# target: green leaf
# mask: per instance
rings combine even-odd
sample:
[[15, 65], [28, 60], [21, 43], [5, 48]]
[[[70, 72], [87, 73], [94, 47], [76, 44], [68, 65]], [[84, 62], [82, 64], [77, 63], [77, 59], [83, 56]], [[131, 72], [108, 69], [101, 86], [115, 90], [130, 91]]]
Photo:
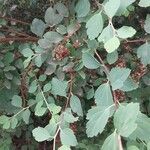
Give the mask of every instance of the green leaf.
[[96, 50], [99, 46], [99, 42], [98, 44], [97, 40], [88, 40], [87, 43], [89, 49], [92, 50]]
[[52, 90], [51, 90], [54, 95], [57, 95], [66, 97], [66, 92], [68, 84], [66, 81], [63, 81], [56, 78], [53, 78], [51, 82], [52, 88]]
[[147, 150], [150, 150], [150, 140], [147, 144]]
[[64, 17], [68, 17], [69, 16], [69, 12], [68, 9], [64, 4], [59, 2], [60, 3], [58, 3], [54, 5], [54, 9], [57, 10], [58, 13]]
[[73, 116], [70, 108], [69, 108], [63, 113], [64, 119], [65, 121], [69, 123], [73, 123], [77, 121], [78, 119], [78, 117], [75, 117]]
[[38, 43], [40, 47], [45, 49], [53, 47], [52, 46], [52, 44], [49, 40], [45, 39], [42, 39], [38, 40]]
[[120, 4], [120, 0], [110, 0], [107, 2], [106, 3], [104, 6], [104, 9], [109, 18], [112, 18], [116, 13], [119, 8]]
[[18, 119], [15, 117], [12, 118], [10, 124], [11, 122], [11, 128], [14, 129], [15, 129], [18, 123]]
[[31, 31], [35, 34], [40, 37], [42, 37], [43, 34], [45, 30], [46, 26], [44, 22], [41, 20], [36, 18], [32, 21], [31, 30]]
[[107, 56], [107, 61], [110, 65], [111, 64], [115, 63], [118, 59], [118, 53], [119, 52], [115, 51], [111, 53], [108, 53]]
[[22, 53], [24, 57], [32, 57], [34, 55], [33, 51], [29, 48], [25, 48], [27, 49], [24, 49], [20, 52]]
[[26, 68], [28, 66], [32, 59], [33, 58], [29, 57], [23, 62], [24, 68]]
[[5, 79], [4, 84], [4, 85], [7, 89], [11, 89], [11, 82], [9, 80]]
[[7, 65], [8, 65], [14, 61], [14, 54], [11, 52], [7, 52], [4, 56], [3, 61], [4, 59], [4, 64]]
[[6, 130], [10, 128], [11, 126], [11, 120], [9, 120], [3, 124], [3, 129], [7, 129]]
[[45, 54], [39, 54], [34, 58], [35, 64], [37, 67], [41, 67], [43, 63], [44, 63], [47, 58], [47, 55]]
[[9, 73], [11, 72], [7, 72], [6, 71], [5, 76], [8, 80], [12, 80], [13, 78], [13, 74]]
[[5, 122], [9, 121], [9, 117], [5, 116], [6, 115], [1, 115], [0, 118], [0, 124], [4, 124]]
[[23, 121], [27, 124], [29, 123], [30, 114], [31, 114], [30, 110], [28, 109], [26, 109], [22, 114]]
[[97, 90], [95, 91], [95, 95], [94, 98], [95, 96], [95, 101], [97, 105], [104, 106], [111, 106], [113, 103], [113, 99], [109, 83], [107, 83], [109, 82], [105, 83], [99, 86]]
[[51, 137], [49, 133], [45, 128], [41, 127], [39, 127], [35, 128], [32, 132], [32, 133], [36, 141], [41, 142], [47, 140]]
[[52, 64], [49, 64], [45, 71], [45, 74], [48, 75], [52, 75], [56, 70], [57, 65], [54, 63], [50, 63]]
[[36, 46], [37, 45], [33, 46], [34, 52], [35, 50], [36, 55], [39, 54], [43, 54], [44, 55], [45, 50], [38, 45]]
[[22, 98], [20, 96], [16, 95], [14, 95], [12, 99], [11, 104], [16, 107], [22, 107]]
[[0, 66], [1, 68], [5, 67], [5, 65], [0, 59]]
[[0, 21], [0, 25], [2, 26], [6, 26], [7, 25], [7, 21], [6, 20], [1, 18]]
[[150, 127], [149, 129], [150, 123], [150, 118], [148, 118], [145, 114], [139, 113], [136, 121], [137, 125], [137, 127], [135, 131], [130, 135], [130, 139], [134, 140], [139, 139], [142, 141], [149, 142], [150, 140]]
[[148, 33], [150, 34], [150, 14], [147, 14], [147, 15], [144, 26], [144, 30]]
[[57, 149], [60, 150], [71, 150], [69, 146], [64, 145], [59, 148]]
[[122, 136], [125, 137], [129, 137], [130, 134], [134, 132], [133, 131], [137, 128], [137, 122], [136, 124], [137, 117], [140, 111], [139, 110], [139, 104], [137, 103], [130, 103], [125, 106], [122, 106], [122, 105], [118, 108], [114, 116], [114, 122], [115, 128], [116, 128], [118, 133]]
[[38, 84], [37, 86], [37, 81], [35, 80], [33, 81], [32, 82], [29, 87], [29, 93], [33, 93], [37, 90]]
[[61, 129], [60, 134], [61, 143], [64, 145], [71, 146], [76, 146], [78, 144], [77, 141], [77, 140], [72, 130], [68, 128], [64, 128], [66, 129]]
[[67, 28], [63, 25], [59, 25], [56, 30], [57, 32], [63, 35], [67, 33]]
[[103, 29], [102, 32], [98, 38], [98, 41], [101, 42], [105, 43], [112, 38], [113, 38], [114, 34], [113, 33], [112, 27], [109, 25]]
[[52, 7], [50, 7], [46, 10], [45, 15], [45, 21], [49, 26], [53, 27], [53, 26], [58, 24], [63, 20], [63, 16], [59, 14], [56, 13], [56, 9], [55, 11]]
[[86, 22], [87, 34], [90, 40], [92, 40], [98, 37], [98, 36], [101, 32], [103, 28], [103, 19], [101, 15], [101, 13], [99, 13], [94, 15], [88, 20], [87, 24]]
[[48, 40], [52, 43], [58, 43], [63, 40], [63, 38], [59, 33], [52, 31], [48, 31], [50, 32], [46, 32], [43, 37]]
[[51, 87], [51, 83], [48, 83], [44, 85], [43, 90], [45, 92], [46, 92], [50, 91]]
[[89, 0], [78, 0], [77, 4], [76, 5], [75, 10], [77, 14], [78, 17], [84, 17], [89, 13], [90, 9], [90, 4]]
[[139, 5], [141, 7], [149, 7], [150, 5], [150, 1], [148, 0], [140, 0]]
[[150, 49], [149, 51], [150, 47], [150, 44], [148, 43], [146, 43], [142, 45], [137, 49], [137, 54], [138, 58], [140, 58], [142, 63], [146, 66], [146, 65], [150, 64], [150, 58], [149, 60], [150, 56]]
[[93, 57], [95, 56], [91, 56], [93, 55], [88, 52], [83, 52], [82, 54], [82, 58], [83, 64], [86, 68], [91, 69], [96, 69], [100, 67], [100, 63], [96, 60], [97, 59]]
[[38, 80], [42, 82], [44, 82], [46, 80], [47, 76], [45, 74], [41, 74], [43, 75], [40, 75]]
[[73, 112], [78, 114], [78, 116], [83, 116], [83, 113], [81, 104], [80, 100], [77, 96], [73, 95], [72, 95], [70, 99], [70, 106]]
[[124, 0], [126, 1], [121, 1], [119, 9], [117, 12], [118, 15], [125, 14], [128, 10], [127, 9], [130, 5], [136, 1], [137, 0]]
[[139, 148], [138, 147], [134, 145], [131, 145], [127, 147], [127, 150], [139, 150]]
[[94, 97], [95, 92], [93, 87], [89, 89], [86, 94], [86, 97], [88, 100]]
[[111, 150], [109, 149], [114, 150], [119, 150], [118, 143], [118, 137], [115, 131], [114, 133], [113, 133], [106, 138], [106, 140], [105, 140], [103, 145], [102, 146], [101, 150]]
[[87, 78], [86, 77], [85, 73], [82, 71], [77, 72], [79, 73], [79, 74], [82, 78], [83, 79]]
[[131, 78], [127, 78], [127, 80], [125, 80], [124, 84], [123, 82], [123, 87], [121, 87], [122, 92], [123, 91], [127, 91], [126, 92], [134, 90], [138, 88], [138, 83], [137, 83]]
[[43, 101], [39, 101], [36, 105], [35, 110], [35, 115], [38, 116], [43, 116], [47, 109], [48, 108], [42, 107], [43, 103]]
[[[13, 71], [16, 70], [16, 67], [8, 65], [8, 67], [7, 65], [4, 69], [5, 72], [9, 71]], [[6, 65], [6, 64], [5, 63], [5, 65]]]
[[118, 49], [119, 45], [120, 47], [120, 42], [118, 38], [116, 37], [114, 37], [112, 38], [105, 43], [104, 46], [104, 47], [108, 53], [111, 53]]
[[98, 107], [94, 107], [88, 111], [87, 115], [87, 119], [89, 120], [86, 125], [86, 132], [88, 137], [90, 137], [97, 136], [99, 132], [101, 134], [103, 131], [108, 121], [110, 114], [110, 110], [109, 108], [111, 107], [102, 107], [96, 106]]
[[52, 104], [49, 104], [49, 109], [50, 109], [52, 114], [54, 115], [59, 113], [61, 111], [61, 107], [54, 104], [55, 103], [50, 103]]
[[126, 26], [124, 26], [120, 28], [117, 30], [118, 37], [124, 39], [130, 38], [134, 36], [136, 32], [136, 30], [134, 28]]
[[[44, 98], [42, 92], [39, 92], [36, 94], [36, 100], [37, 102], [44, 101]], [[41, 102], [42, 103], [42, 102]], [[41, 105], [42, 105], [42, 104]]]
[[79, 26], [79, 23], [74, 21], [75, 22], [71, 22], [67, 27], [68, 36], [69, 35], [71, 35], [77, 31]]
[[47, 130], [51, 137], [50, 139], [53, 139], [54, 135], [55, 136], [57, 129], [57, 124], [52, 122], [51, 120], [50, 123], [46, 126], [45, 127], [46, 131]]
[[111, 70], [109, 74], [109, 79], [111, 83], [112, 88], [113, 90], [120, 89], [122, 86], [123, 88], [123, 85], [126, 80], [130, 74], [131, 70], [127, 68], [122, 68], [116, 67], [112, 69]]

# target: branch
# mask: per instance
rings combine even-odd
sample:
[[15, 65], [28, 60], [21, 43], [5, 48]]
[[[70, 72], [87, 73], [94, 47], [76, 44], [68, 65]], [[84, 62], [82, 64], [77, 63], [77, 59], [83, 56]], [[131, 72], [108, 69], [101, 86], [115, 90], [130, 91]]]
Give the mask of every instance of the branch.
[[[101, 57], [97, 52], [95, 49], [95, 54], [96, 54], [100, 62], [103, 66], [105, 70], [106, 75], [109, 75], [109, 70], [107, 66], [105, 64]], [[118, 101], [117, 100], [115, 91], [112, 90], [112, 87], [111, 90], [112, 93], [115, 106], [116, 110], [118, 107]], [[122, 136], [118, 135], [118, 142], [119, 150], [123, 150], [122, 141], [121, 142], [121, 137]]]
[[119, 150], [123, 150], [122, 141], [121, 142], [121, 137], [122, 136], [118, 135], [118, 140]]
[[99, 9], [104, 8], [103, 4], [99, 3], [99, 1], [98, 0], [94, 0], [96, 4]]
[[59, 126], [54, 136], [53, 143], [53, 150], [56, 150], [56, 139], [58, 134], [60, 130], [60, 126]]
[[[102, 65], [103, 65], [104, 69], [105, 72], [108, 77], [110, 71], [109, 70], [107, 66], [105, 64], [101, 57], [95, 49], [95, 53], [99, 60]], [[116, 110], [118, 107], [118, 101], [117, 100], [115, 91], [112, 90], [112, 87], [111, 89], [111, 93], [112, 91], [113, 99], [115, 104]]]
[[148, 40], [150, 40], [150, 39], [134, 39], [136, 40], [132, 40], [128, 41], [129, 40], [123, 42], [126, 44], [131, 43], [133, 43], [146, 42]]
[[68, 95], [67, 100], [64, 111], [65, 111], [68, 106], [72, 93], [73, 84], [73, 80], [74, 76], [73, 78], [73, 73], [70, 73], [70, 80], [69, 87], [69, 91]]
[[29, 25], [31, 24], [20, 20], [14, 19], [16, 18], [11, 18], [3, 16], [0, 16], [0, 18], [10, 21], [12, 21], [25, 25]]
[[9, 119], [13, 119], [12, 118], [17, 116], [21, 113], [27, 109], [28, 109], [37, 103], [37, 102], [34, 103], [28, 106], [23, 108], [18, 112], [14, 115], [9, 118]]
[[116, 110], [118, 107], [118, 103], [119, 103], [116, 96], [116, 92], [111, 89], [112, 91], [114, 101], [115, 105]]
[[105, 64], [101, 57], [98, 53], [96, 49], [95, 52], [95, 53], [98, 58], [100, 62], [104, 68], [106, 75], [110, 74], [109, 73], [109, 70], [107, 66]]
[[0, 39], [0, 43], [8, 43], [12, 41], [25, 42], [37, 42], [38, 40], [38, 38], [34, 37], [29, 37], [25, 38], [19, 37], [10, 37], [6, 38], [8, 37], [4, 38], [3, 37], [1, 38]]
[[57, 130], [54, 137], [53, 142], [53, 150], [56, 150], [56, 139], [58, 135], [60, 130], [61, 130], [60, 125], [62, 123], [64, 115], [63, 116], [63, 112], [65, 112], [65, 111], [67, 108], [69, 104], [70, 99], [72, 94], [73, 83], [74, 75], [71, 71], [70, 74], [70, 78], [69, 87], [69, 91], [66, 104], [65, 107], [61, 115], [61, 119]]
[[35, 77], [35, 78], [38, 84], [39, 89], [42, 95], [47, 108], [52, 115], [52, 111], [51, 111], [48, 103], [46, 98], [42, 89], [36, 76]]
[[81, 25], [78, 21], [75, 25], [75, 28], [72, 32], [68, 33], [68, 35], [64, 37], [64, 43], [68, 41], [81, 27]]
[[14, 33], [21, 36], [27, 37], [31, 37], [31, 36], [23, 32], [17, 31], [16, 30], [11, 28], [12, 27], [7, 26], [3, 26], [7, 28], [6, 29], [0, 28], [0, 31], [9, 32]]

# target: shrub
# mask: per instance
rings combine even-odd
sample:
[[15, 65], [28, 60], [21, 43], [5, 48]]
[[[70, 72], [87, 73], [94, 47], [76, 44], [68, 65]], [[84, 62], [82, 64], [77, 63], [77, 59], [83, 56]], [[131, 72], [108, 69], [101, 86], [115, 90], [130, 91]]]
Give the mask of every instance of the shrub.
[[[51, 1], [46, 4], [43, 1], [41, 5], [45, 8], [45, 15], [29, 16], [35, 11], [37, 5], [40, 13], [40, 4], [38, 0], [34, 1], [16, 1], [17, 5], [13, 5], [6, 1], [0, 1], [1, 5], [0, 28], [0, 80], [1, 84], [0, 93], [0, 125], [1, 128], [0, 149], [19, 149], [26, 150], [39, 149], [68, 150], [72, 149], [105, 150], [121, 150], [125, 149], [130, 150], [136, 149], [143, 150], [150, 149], [150, 105], [149, 96], [150, 74], [149, 70], [150, 58], [150, 10], [149, 12], [150, 2], [147, 0], [127, 0], [123, 1], [119, 0], [107, 0], [103, 1], [93, 0], [55, 1]], [[16, 14], [15, 11], [19, 11], [19, 7], [21, 8], [26, 7], [29, 14], [25, 18], [15, 19]], [[34, 18], [31, 24], [25, 19], [29, 20]]]

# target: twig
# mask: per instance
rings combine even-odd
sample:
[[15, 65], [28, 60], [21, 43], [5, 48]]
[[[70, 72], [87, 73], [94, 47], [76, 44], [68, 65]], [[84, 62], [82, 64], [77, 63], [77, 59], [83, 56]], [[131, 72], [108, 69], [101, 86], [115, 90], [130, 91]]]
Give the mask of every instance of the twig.
[[133, 43], [146, 42], [148, 40], [150, 40], [150, 39], [135, 39], [137, 40], [132, 40], [128, 41], [128, 40], [123, 42], [126, 44], [129, 43]]
[[114, 101], [115, 105], [116, 110], [118, 107], [118, 103], [119, 103], [116, 96], [116, 92], [111, 89], [112, 91]]
[[114, 26], [112, 22], [112, 20], [113, 19], [109, 18], [109, 25], [111, 26], [113, 33], [114, 37], [116, 34], [116, 28], [115, 30]]
[[101, 57], [98, 53], [96, 49], [95, 52], [95, 53], [98, 58], [100, 62], [104, 68], [106, 75], [110, 74], [109, 73], [109, 70], [107, 66], [105, 64]]
[[28, 73], [32, 68], [32, 64], [31, 61], [27, 67], [24, 72], [22, 72], [20, 76], [21, 76], [21, 84], [20, 91], [22, 98], [24, 102], [24, 105], [22, 106], [26, 106], [26, 102], [27, 92], [26, 81], [26, 77]]
[[22, 78], [25, 79], [27, 76], [30, 70], [32, 70], [33, 64], [30, 62], [28, 66], [26, 67], [25, 71], [21, 73]]
[[1, 38], [0, 39], [0, 43], [8, 43], [12, 41], [25, 42], [37, 42], [38, 40], [38, 38], [34, 37], [28, 37], [24, 38], [20, 37], [7, 37], [9, 38], [5, 37], [6, 38], [3, 37]]
[[36, 104], [36, 102], [28, 106], [21, 109], [21, 110], [11, 117], [9, 118], [12, 119], [14, 117], [18, 116], [18, 115], [27, 109], [28, 109], [34, 105]]
[[64, 110], [62, 113], [60, 122], [57, 130], [53, 140], [53, 150], [56, 150], [56, 139], [59, 132], [61, 130], [60, 125], [62, 123], [63, 119], [64, 115], [63, 117], [63, 112], [65, 112], [65, 111], [67, 108], [69, 104], [70, 99], [72, 94], [73, 82], [73, 80], [74, 76], [72, 72], [70, 72], [70, 78], [69, 87], [69, 91], [66, 104]]
[[27, 93], [27, 89], [25, 81], [22, 79], [21, 80], [20, 91], [23, 103], [24, 104], [22, 104], [24, 108], [26, 105], [26, 101]]
[[60, 130], [60, 126], [59, 126], [55, 134], [53, 141], [53, 150], [56, 150], [56, 139], [58, 134]]
[[16, 18], [11, 18], [4, 16], [0, 16], [0, 18], [10, 21], [12, 21], [23, 24], [24, 25], [29, 25], [31, 24], [20, 20], [14, 19]]
[[7, 28], [7, 29], [0, 28], [0, 31], [9, 32], [17, 34], [21, 36], [27, 37], [31, 37], [31, 36], [23, 32], [19, 32], [13, 29], [8, 26], [3, 26]]
[[47, 101], [43, 91], [40, 85], [36, 76], [35, 75], [36, 80], [38, 83], [39, 88], [42, 95], [47, 108], [48, 109], [50, 113], [52, 113], [50, 109], [49, 105]]
[[69, 87], [69, 91], [68, 95], [67, 100], [64, 111], [65, 111], [68, 106], [72, 93], [73, 83], [73, 73], [70, 73], [70, 80]]
[[78, 21], [75, 25], [75, 29], [71, 32], [67, 34], [69, 35], [65, 36], [64, 35], [64, 39], [63, 43], [65, 43], [78, 31], [81, 27], [81, 25]]
[[[101, 57], [95, 49], [95, 53], [98, 58], [100, 62], [103, 66], [105, 70], [106, 75], [108, 76], [109, 74], [109, 70], [107, 66], [105, 64]], [[112, 87], [111, 90], [112, 93], [115, 106], [116, 110], [118, 107], [118, 101], [117, 100], [115, 91], [112, 90]], [[123, 150], [123, 148], [120, 135], [118, 135], [118, 140], [119, 150]]]
[[121, 137], [122, 136], [118, 135], [118, 140], [119, 150], [123, 150], [122, 141], [121, 142]]
[[99, 3], [98, 0], [94, 0], [98, 8], [100, 9], [104, 7], [103, 4]]
[[[105, 64], [101, 57], [95, 49], [95, 53], [99, 60], [102, 65], [103, 65], [105, 73], [106, 73], [107, 77], [109, 76], [109, 72], [110, 72], [108, 68]], [[111, 93], [112, 91], [113, 99], [115, 104], [116, 110], [118, 107], [118, 101], [117, 100], [115, 91], [112, 90], [112, 87], [111, 89]]]

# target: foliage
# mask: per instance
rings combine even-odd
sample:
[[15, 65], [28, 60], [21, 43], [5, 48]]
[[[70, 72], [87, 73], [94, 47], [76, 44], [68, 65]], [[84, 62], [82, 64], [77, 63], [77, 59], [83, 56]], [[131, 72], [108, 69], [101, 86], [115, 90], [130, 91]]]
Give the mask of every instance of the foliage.
[[[111, 149], [116, 150], [143, 150], [150, 149], [150, 96], [149, 92], [150, 80], [150, 23], [150, 4], [149, 0], [127, 0], [123, 1], [119, 0], [77, 0], [69, 1], [65, 0], [61, 1], [49, 0], [46, 5], [45, 2], [36, 0], [26, 1], [22, 0], [15, 3], [3, 0], [0, 0], [0, 83], [1, 81], [0, 90], [0, 149], [4, 150], [15, 149], [27, 150], [38, 149], [69, 150], [73, 149], [98, 150], [107, 150]], [[26, 7], [27, 13], [31, 10], [35, 11], [36, 6], [40, 5], [44, 5], [44, 14], [27, 16], [18, 19], [16, 12], [21, 8]], [[28, 22], [32, 19], [32, 24]]]

